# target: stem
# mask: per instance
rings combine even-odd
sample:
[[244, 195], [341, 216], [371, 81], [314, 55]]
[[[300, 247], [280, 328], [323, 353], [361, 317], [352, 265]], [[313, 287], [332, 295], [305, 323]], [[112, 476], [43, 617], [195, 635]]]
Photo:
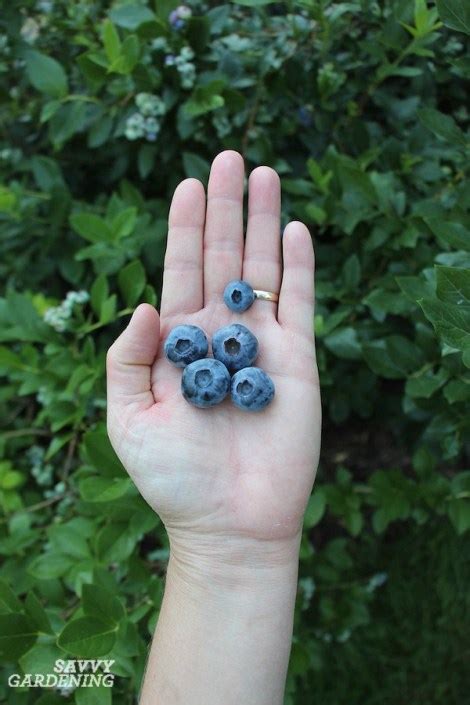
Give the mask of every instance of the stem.
[[75, 433], [75, 434], [70, 441], [68, 446], [67, 453], [62, 472], [62, 481], [66, 481], [70, 470], [79, 437], [79, 433]]
[[[78, 337], [80, 338], [87, 334], [104, 326], [108, 325], [111, 321], [105, 322], [98, 322], [90, 326], [83, 331], [79, 332]], [[134, 309], [130, 308], [127, 308], [120, 311], [116, 314], [115, 320], [119, 318], [133, 313]]]
[[101, 105], [101, 101], [98, 99], [93, 97], [80, 94], [73, 94], [67, 96], [63, 98], [61, 102], [65, 103], [66, 102], [74, 101], [89, 102]]
[[17, 437], [33, 435], [44, 436], [50, 436], [51, 432], [44, 429], [27, 428], [25, 429], [19, 429], [10, 431], [2, 432], [3, 438], [13, 438]]
[[49, 506], [73, 494], [71, 490], [60, 495], [58, 495], [33, 505], [31, 505], [15, 512], [11, 515], [7, 517], [0, 519], [0, 524], [9, 522], [8, 521], [12, 518], [21, 514], [26, 513], [34, 512]]
[[259, 106], [261, 91], [262, 79], [260, 75], [257, 82], [254, 102], [249, 115], [246, 128], [242, 139], [241, 148], [241, 153], [245, 159], [246, 150], [248, 145], [249, 137], [249, 133], [253, 126], [255, 121]]

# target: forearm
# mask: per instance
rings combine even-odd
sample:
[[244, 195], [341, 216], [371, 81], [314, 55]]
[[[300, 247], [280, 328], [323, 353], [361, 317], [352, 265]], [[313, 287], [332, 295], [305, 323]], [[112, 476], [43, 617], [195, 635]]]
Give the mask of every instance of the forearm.
[[218, 556], [212, 548], [197, 557], [177, 550], [171, 553], [167, 574], [164, 598], [149, 658], [139, 705], [221, 705], [240, 705], [280, 705], [283, 701], [285, 680], [291, 644], [294, 606], [296, 591], [299, 542], [297, 538], [275, 545], [270, 542], [257, 542], [256, 551], [250, 555], [251, 545], [234, 547], [230, 554], [230, 543], [223, 548], [224, 556]]

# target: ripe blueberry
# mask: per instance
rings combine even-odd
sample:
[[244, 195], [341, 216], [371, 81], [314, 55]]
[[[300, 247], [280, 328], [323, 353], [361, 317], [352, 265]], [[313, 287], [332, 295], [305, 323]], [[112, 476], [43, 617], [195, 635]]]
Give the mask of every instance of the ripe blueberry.
[[181, 383], [181, 390], [184, 398], [190, 403], [200, 408], [207, 408], [215, 405], [221, 402], [226, 396], [230, 387], [230, 375], [224, 364], [213, 358], [206, 358], [197, 360], [187, 365], [183, 371]]
[[266, 407], [273, 399], [275, 392], [274, 384], [270, 377], [260, 368], [256, 367], [247, 367], [240, 370], [234, 374], [231, 380], [231, 397], [234, 404], [241, 409], [248, 411], [258, 411]]
[[223, 299], [229, 309], [238, 312], [242, 312], [248, 309], [252, 304], [255, 298], [253, 289], [247, 282], [240, 280], [235, 280], [228, 283], [224, 291]]
[[231, 373], [251, 365], [256, 358], [258, 353], [258, 340], [250, 330], [241, 324], [232, 324], [219, 329], [213, 334], [212, 341], [212, 349], [214, 357], [223, 363]]
[[208, 340], [203, 330], [195, 325], [179, 325], [172, 329], [167, 337], [164, 346], [164, 351], [168, 360], [178, 367], [184, 367], [196, 360], [206, 357], [208, 350]]

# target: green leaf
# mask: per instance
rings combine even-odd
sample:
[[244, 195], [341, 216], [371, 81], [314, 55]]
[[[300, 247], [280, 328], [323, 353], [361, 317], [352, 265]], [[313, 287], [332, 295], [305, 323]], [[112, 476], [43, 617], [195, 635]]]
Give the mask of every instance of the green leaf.
[[0, 659], [8, 662], [15, 661], [33, 645], [38, 635], [38, 631], [30, 619], [23, 614], [9, 613], [10, 614], [0, 615]]
[[[397, 315], [406, 313], [410, 307], [407, 298], [399, 295], [399, 293], [376, 288], [374, 289], [362, 300], [372, 311], [376, 320], [383, 321], [388, 313]], [[422, 297], [423, 290], [422, 288], [420, 295]]]
[[304, 518], [304, 528], [310, 529], [320, 522], [325, 512], [326, 506], [326, 497], [324, 492], [320, 488], [315, 490], [311, 497], [309, 499]]
[[62, 147], [69, 139], [86, 128], [87, 122], [87, 107], [85, 102], [79, 100], [66, 103], [55, 113], [49, 123], [49, 137], [56, 148]]
[[457, 379], [449, 382], [444, 388], [443, 393], [447, 401], [451, 404], [459, 402], [465, 402], [470, 401], [470, 383], [462, 379]]
[[145, 270], [142, 264], [139, 260], [134, 260], [121, 270], [118, 276], [118, 281], [119, 287], [127, 306], [131, 307], [135, 305], [144, 290], [146, 282], [146, 277]]
[[120, 562], [126, 560], [134, 550], [137, 540], [136, 536], [130, 535], [128, 524], [120, 522], [121, 523], [112, 523], [105, 526], [98, 533], [96, 539], [96, 547], [98, 558], [107, 564], [114, 562]]
[[43, 606], [36, 596], [33, 591], [30, 591], [27, 596], [25, 602], [25, 608], [27, 613], [37, 628], [39, 632], [50, 634], [54, 634], [49, 618]]
[[415, 377], [409, 377], [406, 383], [405, 390], [407, 395], [413, 398], [430, 398], [446, 381], [449, 375], [442, 367], [438, 374], [434, 374], [429, 370], [423, 374]]
[[35, 181], [39, 188], [46, 192], [56, 188], [66, 188], [61, 168], [57, 161], [48, 157], [40, 155], [36, 155], [30, 159], [30, 166], [34, 176]]
[[47, 580], [63, 576], [70, 568], [73, 564], [73, 559], [69, 556], [59, 553], [47, 553], [36, 557], [29, 565], [27, 571], [34, 577], [41, 580]]
[[456, 267], [452, 267], [436, 266], [437, 295], [440, 300], [446, 303], [453, 304], [459, 308], [466, 309], [470, 306], [470, 270]]
[[470, 500], [468, 499], [453, 499], [449, 501], [447, 509], [449, 517], [457, 533], [460, 535], [470, 529]]
[[114, 6], [108, 14], [113, 23], [128, 30], [136, 30], [141, 24], [155, 20], [155, 15], [148, 7], [141, 5], [130, 3], [115, 7]]
[[36, 643], [25, 653], [20, 657], [19, 662], [24, 673], [36, 673], [45, 675], [49, 673], [54, 673], [55, 660], [63, 658], [63, 653], [55, 644], [43, 643]]
[[121, 51], [121, 43], [118, 32], [110, 20], [106, 19], [103, 24], [102, 38], [107, 58], [110, 64], [111, 64], [119, 58]]
[[210, 170], [210, 165], [206, 160], [199, 156], [199, 155], [187, 152], [183, 152], [182, 158], [185, 175], [187, 177], [191, 177], [196, 178], [204, 182], [206, 182], [208, 178]]
[[112, 688], [101, 685], [100, 686], [88, 687], [81, 687], [76, 689], [74, 694], [75, 696], [75, 701], [76, 705], [111, 705], [112, 701]]
[[378, 533], [382, 533], [388, 526], [392, 522], [401, 519], [405, 519], [409, 517], [411, 510], [411, 506], [409, 496], [412, 486], [411, 482], [398, 471], [392, 470], [380, 470], [373, 473], [369, 481], [369, 485], [373, 492], [371, 499], [379, 507], [374, 513], [372, 519], [373, 528]]
[[68, 623], [64, 628], [60, 634], [57, 641], [58, 646], [69, 654], [82, 658], [96, 658], [104, 656], [110, 652], [114, 645], [116, 638], [116, 627], [95, 617], [85, 616], [74, 620]]
[[140, 53], [140, 43], [137, 35], [132, 34], [127, 37], [126, 38], [122, 46], [122, 57], [124, 61], [124, 72], [127, 74], [131, 73], [138, 61]]
[[90, 301], [93, 311], [98, 317], [100, 316], [102, 307], [104, 302], [109, 296], [109, 287], [106, 275], [102, 273], [97, 277], [92, 286], [90, 292]]
[[121, 211], [112, 219], [111, 226], [111, 231], [112, 229], [114, 239], [118, 240], [130, 236], [134, 230], [137, 220], [137, 207], [131, 206]]
[[[412, 302], [417, 304], [418, 299], [425, 297], [432, 296], [435, 294], [435, 290], [430, 284], [430, 283], [418, 276], [399, 276], [395, 278], [400, 288], [407, 299]], [[370, 303], [370, 297], [373, 301], [373, 292], [364, 302]], [[392, 313], [399, 312], [391, 310]]]
[[127, 36], [121, 47], [120, 55], [109, 65], [109, 72], [115, 72], [125, 75], [129, 75], [135, 67], [139, 58], [140, 52], [140, 43], [137, 35], [133, 34]]
[[82, 591], [82, 604], [83, 610], [86, 616], [95, 617], [112, 625], [117, 625], [125, 616], [125, 611], [123, 606], [119, 599], [109, 590], [98, 584], [84, 584]]
[[437, 299], [420, 299], [418, 302], [427, 318], [430, 320], [440, 338], [448, 345], [462, 351], [470, 346], [470, 311], [466, 308], [461, 309], [456, 306], [445, 303]]
[[85, 537], [78, 532], [75, 527], [69, 523], [58, 523], [51, 526], [47, 532], [50, 544], [56, 553], [60, 554], [64, 554], [73, 558], [83, 559], [90, 556], [90, 551], [87, 543]]
[[28, 50], [25, 54], [26, 72], [29, 80], [34, 87], [41, 92], [54, 98], [63, 98], [67, 93], [68, 88], [66, 75], [61, 65], [54, 59], [40, 52]]
[[0, 579], [0, 612], [20, 612], [22, 609], [22, 605], [21, 603], [9, 586], [4, 580]]
[[357, 329], [349, 326], [348, 327], [338, 328], [324, 338], [323, 339], [325, 346], [335, 355], [340, 358], [350, 360], [356, 360], [361, 358], [361, 346], [357, 336]]
[[461, 223], [457, 222], [445, 221], [441, 218], [433, 217], [428, 217], [423, 220], [436, 236], [438, 240], [454, 248], [464, 250], [470, 250], [470, 246], [468, 234], [468, 229]]
[[146, 179], [151, 172], [155, 165], [155, 161], [158, 154], [157, 146], [149, 144], [143, 144], [139, 148], [137, 158], [139, 174], [142, 179]]
[[452, 29], [469, 34], [470, 34], [470, 5], [467, 0], [436, 0], [437, 9], [440, 17], [444, 24]]
[[110, 137], [114, 123], [112, 117], [108, 115], [104, 115], [102, 118], [98, 119], [90, 129], [88, 133], [87, 142], [87, 146], [92, 149], [100, 147], [107, 142]]
[[342, 279], [346, 290], [351, 291], [355, 290], [360, 282], [361, 274], [361, 268], [359, 259], [357, 255], [353, 254], [346, 259], [342, 268]]
[[0, 489], [8, 490], [12, 490], [17, 488], [24, 484], [25, 478], [23, 474], [15, 470], [8, 470], [0, 473]]
[[131, 478], [115, 478], [93, 477], [88, 477], [79, 481], [79, 488], [81, 496], [85, 501], [92, 502], [107, 502], [115, 500], [125, 495], [133, 484]]
[[97, 470], [103, 475], [110, 477], [128, 477], [110, 442], [107, 434], [104, 430], [98, 429], [88, 431], [84, 437], [83, 445], [90, 463]]
[[277, 0], [231, 0], [236, 4], [251, 7], [258, 7], [272, 4]]
[[410, 341], [402, 336], [395, 335], [386, 337], [382, 339], [363, 344], [362, 349], [365, 360], [371, 369], [378, 375], [390, 379], [395, 379], [406, 378], [410, 372], [417, 370], [424, 363], [423, 353], [421, 349]]
[[87, 240], [94, 243], [109, 242], [113, 239], [113, 235], [112, 231], [106, 222], [100, 217], [94, 214], [82, 212], [73, 214], [70, 217], [70, 223], [73, 229], [80, 235]]
[[196, 88], [189, 99], [184, 105], [184, 112], [191, 117], [195, 117], [199, 116], [223, 106], [225, 103], [223, 96], [220, 94], [225, 85], [225, 81], [217, 79]]
[[306, 220], [310, 220], [319, 225], [322, 225], [327, 219], [328, 215], [326, 211], [315, 203], [311, 202], [305, 205], [305, 212], [307, 216]]
[[154, 3], [155, 7], [155, 11], [158, 17], [166, 23], [168, 22], [168, 16], [172, 10], [176, 9], [176, 7], [180, 4], [179, 0], [157, 0], [159, 1]]
[[451, 116], [440, 112], [432, 108], [425, 108], [417, 112], [418, 116], [422, 123], [437, 136], [453, 144], [461, 146], [465, 146], [468, 141], [462, 131]]
[[208, 16], [191, 16], [186, 22], [186, 28], [185, 28], [189, 43], [196, 52], [202, 52], [206, 47], [210, 39], [211, 25]]
[[116, 315], [117, 305], [117, 298], [116, 294], [112, 294], [109, 298], [103, 301], [100, 312], [100, 323], [105, 324], [113, 321]]

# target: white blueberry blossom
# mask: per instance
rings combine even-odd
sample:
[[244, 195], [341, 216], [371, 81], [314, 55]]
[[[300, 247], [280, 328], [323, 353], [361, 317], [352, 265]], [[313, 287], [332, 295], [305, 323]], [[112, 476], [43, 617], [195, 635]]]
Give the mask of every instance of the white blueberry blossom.
[[169, 22], [173, 29], [177, 30], [183, 28], [186, 23], [185, 21], [192, 15], [192, 11], [190, 7], [186, 5], [180, 5], [174, 10], [169, 14]]
[[0, 151], [0, 160], [4, 161], [8, 161], [14, 164], [20, 161], [24, 153], [18, 148], [5, 148]]
[[221, 113], [220, 110], [212, 113], [212, 123], [217, 133], [218, 137], [223, 138], [231, 132], [232, 126], [229, 118], [226, 113]]
[[157, 119], [162, 117], [166, 111], [166, 106], [162, 98], [152, 94], [141, 92], [135, 96], [135, 103], [139, 111], [132, 114], [126, 121], [125, 135], [128, 140], [136, 140], [144, 137], [151, 142], [155, 141], [161, 129], [161, 121]]
[[40, 30], [40, 26], [36, 20], [30, 17], [28, 17], [23, 24], [21, 28], [20, 33], [23, 39], [27, 42], [31, 44], [35, 42], [39, 35]]
[[41, 13], [47, 14], [51, 13], [54, 7], [54, 3], [50, 0], [38, 0], [36, 4], [36, 8], [38, 12], [43, 12]]
[[135, 140], [140, 138], [144, 136], [145, 132], [144, 126], [145, 124], [145, 119], [142, 114], [137, 112], [132, 114], [127, 120], [126, 123], [125, 135], [127, 139], [131, 140]]
[[165, 114], [166, 108], [164, 101], [158, 96], [142, 92], [136, 95], [135, 100], [136, 105], [139, 109], [140, 113], [145, 116], [161, 116]]
[[9, 40], [7, 35], [6, 34], [2, 34], [1, 36], [0, 34], [0, 54], [7, 56], [10, 54], [11, 50], [9, 44]]
[[72, 315], [74, 305], [86, 303], [90, 299], [88, 292], [81, 290], [83, 291], [71, 291], [67, 293], [66, 297], [60, 305], [56, 307], [51, 307], [47, 309], [44, 315], [44, 321], [58, 332], [64, 332], [67, 328], [67, 324]]
[[160, 130], [160, 123], [153, 117], [148, 117], [145, 121], [145, 125], [146, 137], [148, 141], [155, 141]]
[[192, 14], [191, 8], [185, 5], [180, 5], [177, 9], [178, 14], [181, 19], [185, 19], [189, 18]]
[[193, 50], [188, 46], [183, 46], [178, 55], [170, 54], [165, 57], [165, 65], [174, 65], [179, 73], [181, 78], [181, 86], [184, 88], [192, 88], [196, 78], [196, 69], [195, 65], [191, 60], [195, 55]]
[[53, 482], [53, 466], [49, 463], [44, 463], [45, 453], [45, 449], [38, 445], [34, 445], [26, 451], [26, 456], [31, 465], [31, 473], [39, 486], [50, 486]]
[[151, 49], [153, 49], [157, 51], [169, 51], [169, 45], [165, 37], [158, 37], [154, 39], [153, 39], [150, 44]]

